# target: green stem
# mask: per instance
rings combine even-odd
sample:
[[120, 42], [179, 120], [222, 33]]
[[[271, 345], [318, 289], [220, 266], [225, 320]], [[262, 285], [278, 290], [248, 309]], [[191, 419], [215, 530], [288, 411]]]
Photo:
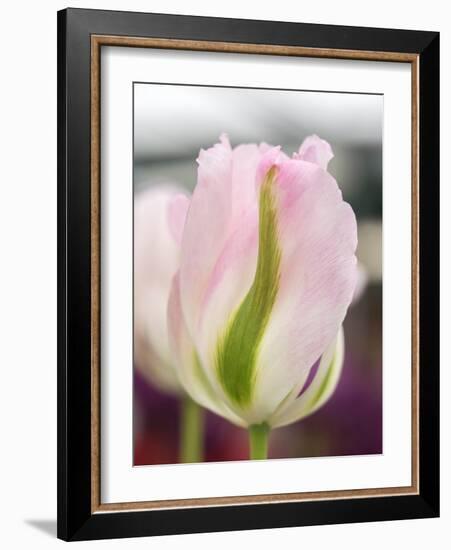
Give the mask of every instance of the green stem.
[[189, 397], [185, 396], [181, 401], [180, 437], [180, 446], [179, 450], [180, 458], [180, 462], [187, 463], [201, 462], [203, 457], [203, 438], [204, 418], [203, 411], [200, 406]]
[[251, 460], [260, 459], [266, 459], [268, 455], [268, 442], [269, 438], [270, 428], [265, 422], [261, 424], [256, 424], [249, 427], [250, 458]]

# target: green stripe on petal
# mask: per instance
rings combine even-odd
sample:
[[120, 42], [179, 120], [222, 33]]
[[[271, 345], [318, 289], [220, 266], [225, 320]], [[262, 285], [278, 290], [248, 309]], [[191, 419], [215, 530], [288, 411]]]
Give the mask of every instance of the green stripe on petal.
[[273, 188], [277, 169], [273, 166], [268, 172], [261, 186], [259, 201], [259, 242], [257, 264], [255, 276], [252, 286], [219, 340], [216, 352], [216, 361], [219, 380], [225, 391], [233, 402], [241, 406], [248, 405], [252, 398], [253, 389], [255, 384], [257, 354], [275, 302], [279, 287], [281, 255], [277, 232], [277, 218], [276, 199]]

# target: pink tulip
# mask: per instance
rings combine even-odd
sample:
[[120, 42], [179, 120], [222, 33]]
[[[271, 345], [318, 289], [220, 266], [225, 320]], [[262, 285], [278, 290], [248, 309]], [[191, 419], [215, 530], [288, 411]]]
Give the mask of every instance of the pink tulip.
[[[311, 413], [324, 403], [334, 391], [343, 363], [343, 339], [341, 326], [354, 293], [357, 275], [355, 252], [357, 241], [356, 220], [351, 207], [345, 202], [335, 180], [326, 170], [333, 155], [329, 144], [315, 136], [308, 137], [291, 159], [276, 146], [247, 144], [232, 149], [226, 136], [221, 136], [220, 142], [198, 154], [198, 181], [191, 200], [181, 240], [180, 269], [174, 278], [168, 306], [169, 336], [181, 382], [193, 399], [238, 425], [248, 427], [263, 425], [272, 428], [293, 422]], [[319, 358], [321, 362], [313, 382], [301, 393], [310, 371]]]
[[189, 202], [188, 198], [175, 187], [155, 187], [140, 193], [135, 197], [134, 220], [134, 359], [137, 367], [155, 386], [164, 391], [176, 394], [182, 392], [169, 347], [167, 329], [167, 303], [173, 277], [179, 266], [181, 236]]

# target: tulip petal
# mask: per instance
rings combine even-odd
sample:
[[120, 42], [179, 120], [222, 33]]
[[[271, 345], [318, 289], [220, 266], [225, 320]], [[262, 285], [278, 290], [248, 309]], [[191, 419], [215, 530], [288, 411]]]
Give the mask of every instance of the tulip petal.
[[323, 355], [342, 323], [354, 292], [356, 276], [356, 220], [351, 208], [344, 202], [335, 180], [324, 168], [331, 157], [330, 146], [318, 138], [311, 138], [293, 159], [289, 159], [278, 147], [243, 145], [232, 151], [228, 140], [223, 136], [220, 143], [199, 155], [199, 175], [184, 227], [180, 268], [180, 300], [189, 338], [198, 354], [198, 364], [207, 380], [215, 407], [220, 402], [247, 425], [269, 421], [276, 410], [281, 415], [290, 408], [297, 396], [313, 364]]
[[178, 391], [180, 386], [172, 365], [167, 333], [167, 304], [172, 278], [178, 268], [179, 258], [179, 248], [171, 233], [168, 223], [168, 210], [172, 200], [179, 193], [176, 188], [167, 186], [149, 189], [140, 193], [135, 197], [134, 214], [134, 358], [137, 368], [156, 385], [165, 391]]
[[232, 401], [241, 406], [248, 405], [252, 397], [258, 348], [266, 327], [277, 296], [280, 274], [280, 258], [281, 254], [278, 244], [276, 210], [272, 188], [274, 183], [274, 170], [269, 170], [260, 192], [259, 223], [259, 238], [258, 259], [254, 281], [249, 291], [218, 343], [216, 354], [216, 359], [218, 374], [221, 384]]
[[232, 197], [232, 216], [231, 227], [236, 229], [237, 223], [241, 222], [243, 214], [246, 214], [249, 209], [255, 209], [256, 200], [255, 181], [255, 177], [256, 171], [261, 159], [262, 153], [259, 146], [253, 144], [243, 144], [234, 148], [232, 152], [232, 179], [231, 183]]
[[190, 208], [187, 215], [182, 242], [180, 282], [184, 313], [190, 327], [196, 327], [199, 321], [200, 313], [200, 306], [203, 302], [203, 295], [208, 282], [208, 278], [224, 246], [229, 230], [232, 208], [232, 199], [230, 185], [232, 174], [232, 152], [227, 139], [222, 137], [221, 142], [207, 150], [201, 150], [198, 159], [198, 182], [191, 199]]
[[343, 320], [353, 295], [356, 281], [356, 259], [354, 254], [357, 242], [355, 217], [349, 205], [343, 202], [340, 192], [333, 177], [315, 164], [297, 160], [291, 160], [278, 166], [277, 186], [279, 207], [278, 216], [279, 239], [282, 252], [280, 287], [270, 319], [261, 343], [256, 378], [256, 390], [253, 402], [254, 422], [263, 421], [271, 414], [299, 383], [331, 342]]
[[278, 411], [269, 421], [272, 428], [280, 427], [297, 421], [311, 414], [324, 405], [334, 392], [338, 383], [341, 373], [344, 360], [344, 336], [342, 326], [337, 336], [323, 355], [315, 377], [307, 389], [283, 411]]
[[170, 232], [176, 243], [180, 246], [181, 244], [182, 236], [190, 200], [186, 195], [180, 193], [173, 196], [169, 202], [167, 214], [168, 214], [168, 224]]
[[318, 165], [325, 170], [327, 170], [328, 163], [334, 156], [331, 147], [327, 141], [323, 140], [315, 135], [313, 135], [306, 138], [299, 149], [298, 153], [294, 155], [295, 159], [307, 161]]
[[228, 320], [246, 295], [252, 283], [257, 259], [258, 237], [258, 206], [256, 200], [255, 175], [262, 153], [257, 145], [241, 145], [232, 151], [227, 140], [223, 135], [220, 143], [198, 155], [199, 166], [198, 183], [192, 197], [183, 236], [180, 270], [180, 282], [183, 310], [190, 332], [203, 363], [209, 363], [213, 367], [213, 353], [219, 333], [223, 331]]
[[217, 398], [213, 389], [209, 382], [201, 365], [200, 360], [189, 336], [183, 314], [180, 297], [180, 283], [179, 272], [174, 277], [168, 303], [168, 324], [169, 342], [177, 368], [177, 373], [184, 388], [191, 397], [202, 406], [227, 419], [238, 426], [244, 426], [243, 421], [227, 408], [223, 402]]

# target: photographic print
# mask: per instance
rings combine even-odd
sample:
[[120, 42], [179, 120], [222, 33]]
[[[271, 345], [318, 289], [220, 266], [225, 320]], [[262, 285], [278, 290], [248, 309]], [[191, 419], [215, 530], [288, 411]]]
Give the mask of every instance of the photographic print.
[[364, 455], [382, 454], [382, 149], [383, 95], [323, 91], [220, 87], [139, 82], [133, 83], [134, 295], [133, 336], [134, 342], [133, 465]]

